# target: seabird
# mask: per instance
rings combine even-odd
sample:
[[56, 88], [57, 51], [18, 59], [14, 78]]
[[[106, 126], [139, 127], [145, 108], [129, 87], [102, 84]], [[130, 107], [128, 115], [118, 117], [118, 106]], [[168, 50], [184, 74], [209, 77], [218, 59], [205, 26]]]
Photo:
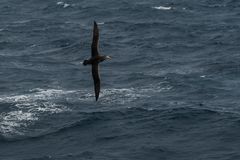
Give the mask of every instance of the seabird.
[[99, 36], [99, 30], [96, 22], [94, 20], [93, 36], [91, 48], [91, 58], [87, 60], [84, 60], [83, 64], [84, 66], [88, 65], [92, 65], [92, 75], [94, 82], [94, 84], [95, 96], [97, 102], [99, 96], [100, 90], [100, 84], [99, 67], [99, 63], [107, 59], [111, 59], [111, 57], [109, 56], [104, 55], [100, 55], [98, 50]]

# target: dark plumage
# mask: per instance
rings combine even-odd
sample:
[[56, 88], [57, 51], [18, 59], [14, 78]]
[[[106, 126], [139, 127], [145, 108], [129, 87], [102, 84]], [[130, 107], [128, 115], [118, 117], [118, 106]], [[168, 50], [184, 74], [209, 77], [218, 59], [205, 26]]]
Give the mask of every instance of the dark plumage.
[[99, 63], [107, 59], [112, 59], [109, 56], [101, 55], [100, 56], [98, 48], [99, 42], [99, 30], [96, 22], [94, 20], [93, 36], [91, 48], [91, 58], [87, 60], [84, 60], [83, 65], [92, 65], [92, 75], [94, 82], [94, 88], [96, 101], [97, 101], [99, 96], [100, 90], [100, 84], [99, 67]]

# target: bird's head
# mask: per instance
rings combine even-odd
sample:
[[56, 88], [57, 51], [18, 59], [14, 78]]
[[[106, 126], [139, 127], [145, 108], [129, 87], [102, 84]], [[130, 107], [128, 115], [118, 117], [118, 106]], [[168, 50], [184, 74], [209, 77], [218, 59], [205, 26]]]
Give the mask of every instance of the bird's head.
[[88, 64], [88, 60], [84, 60], [83, 63], [84, 67], [85, 66]]

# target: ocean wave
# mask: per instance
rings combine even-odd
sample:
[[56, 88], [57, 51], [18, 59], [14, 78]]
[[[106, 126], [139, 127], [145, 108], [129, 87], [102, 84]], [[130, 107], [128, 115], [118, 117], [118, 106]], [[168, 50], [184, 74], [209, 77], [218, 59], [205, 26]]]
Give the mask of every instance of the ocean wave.
[[[24, 159], [25, 160], [54, 160], [52, 159], [57, 160], [68, 160], [79, 159], [80, 156], [82, 160], [83, 159], [93, 159], [94, 156], [96, 158], [95, 154], [93, 153], [95, 152], [89, 151], [81, 151], [81, 152], [76, 154], [72, 153], [65, 154], [59, 155], [49, 155], [39, 156], [34, 158]], [[100, 156], [99, 159], [102, 159]]]
[[[54, 101], [60, 101], [62, 100], [75, 102], [77, 101], [82, 102], [80, 101], [85, 101], [85, 102], [93, 100], [95, 95], [92, 89], [74, 90], [49, 89], [34, 88], [34, 89], [29, 90], [26, 94], [14, 95], [0, 95], [0, 103], [9, 103], [13, 104], [19, 108], [22, 108], [32, 106], [36, 107], [40, 104], [44, 104], [44, 106], [50, 105], [49, 104], [49, 103], [53, 102], [52, 105], [54, 105]], [[101, 90], [101, 94], [100, 95], [102, 103], [106, 102], [111, 101], [111, 103], [122, 104], [136, 100], [138, 98], [148, 97], [149, 93], [161, 92], [163, 91], [170, 90], [171, 88], [167, 82], [157, 82], [159, 83], [148, 84], [144, 86], [139, 87], [121, 88], [105, 88]], [[157, 77], [152, 77], [155, 78]]]
[[[95, 98], [93, 90], [71, 90], [51, 89], [46, 89], [36, 88], [29, 90], [26, 94], [14, 95], [4, 95], [0, 96], [0, 104], [5, 105], [11, 106], [10, 111], [2, 112], [0, 116], [0, 134], [5, 137], [9, 137], [24, 136], [26, 133], [29, 127], [34, 125], [37, 121], [41, 121], [41, 118], [50, 114], [57, 114], [65, 112], [70, 112], [74, 109], [70, 107], [72, 106], [67, 106], [66, 103], [74, 104], [95, 102], [94, 101]], [[156, 84], [151, 84], [147, 86], [139, 88], [114, 88], [102, 89], [100, 96], [98, 104], [106, 107], [113, 104], [120, 105], [126, 105], [139, 99], [149, 98], [152, 93], [160, 92], [171, 89], [171, 87], [167, 86], [163, 83]]]
[[[36, 122], [41, 121], [41, 118], [49, 114], [57, 114], [65, 112], [70, 112], [74, 109], [70, 106], [75, 104], [78, 105], [82, 103], [85, 104], [92, 104], [95, 100], [94, 90], [92, 89], [73, 90], [59, 89], [52, 89], [34, 88], [24, 92], [24, 94], [18, 94], [0, 95], [0, 104], [6, 106], [11, 106], [8, 111], [2, 112], [0, 120], [0, 134], [1, 134], [7, 137], [14, 137], [18, 135], [24, 135], [29, 126], [33, 126]], [[121, 88], [105, 88], [101, 90], [100, 97], [98, 104], [107, 108], [110, 105], [114, 104], [120, 106], [128, 105], [135, 102], [140, 99], [144, 99], [149, 98], [155, 93], [171, 90], [172, 87], [165, 83], [157, 82], [159, 83], [147, 84], [144, 86], [139, 87]]]
[[[82, 119], [76, 121], [71, 123], [66, 124], [61, 127], [53, 129], [47, 132], [42, 132], [32, 136], [31, 135], [19, 137], [6, 137], [5, 135], [3, 140], [9, 141], [14, 141], [23, 139], [34, 138], [40, 138], [44, 136], [49, 136], [59, 134], [66, 134], [66, 132], [72, 132], [72, 130], [78, 130], [88, 126], [104, 124], [107, 122], [121, 121], [121, 124], [126, 125], [129, 127], [135, 127], [141, 124], [141, 128], [148, 129], [159, 127], [160, 127], [161, 125], [162, 129], [168, 130], [169, 124], [174, 124], [185, 123], [189, 121], [192, 123], [204, 123], [206, 120], [206, 123], [210, 121], [215, 122], [220, 121], [229, 120], [229, 116], [233, 121], [239, 121], [239, 117], [235, 115], [228, 113], [223, 112], [209, 109], [202, 109], [183, 107], [179, 108], [157, 109], [151, 109], [136, 107], [128, 108], [116, 110], [106, 111], [92, 112], [88, 113], [84, 112], [80, 113], [83, 115]], [[114, 140], [124, 138], [131, 138], [133, 135], [125, 133], [127, 134], [114, 135], [110, 136], [101, 135], [97, 140]], [[24, 115], [19, 118], [25, 120], [29, 119], [36, 120], [32, 115]], [[18, 112], [13, 114], [19, 114]]]

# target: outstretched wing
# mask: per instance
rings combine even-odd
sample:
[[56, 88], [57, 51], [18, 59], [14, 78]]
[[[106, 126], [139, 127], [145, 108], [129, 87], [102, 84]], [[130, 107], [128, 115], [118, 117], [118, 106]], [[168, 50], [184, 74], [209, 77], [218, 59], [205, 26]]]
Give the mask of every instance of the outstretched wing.
[[98, 48], [99, 34], [99, 30], [96, 22], [94, 21], [93, 36], [91, 48], [92, 50], [92, 57], [99, 55], [98, 54]]
[[92, 67], [92, 74], [94, 82], [94, 86], [96, 101], [97, 101], [99, 96], [100, 90], [100, 79], [98, 71], [98, 64], [93, 64]]

